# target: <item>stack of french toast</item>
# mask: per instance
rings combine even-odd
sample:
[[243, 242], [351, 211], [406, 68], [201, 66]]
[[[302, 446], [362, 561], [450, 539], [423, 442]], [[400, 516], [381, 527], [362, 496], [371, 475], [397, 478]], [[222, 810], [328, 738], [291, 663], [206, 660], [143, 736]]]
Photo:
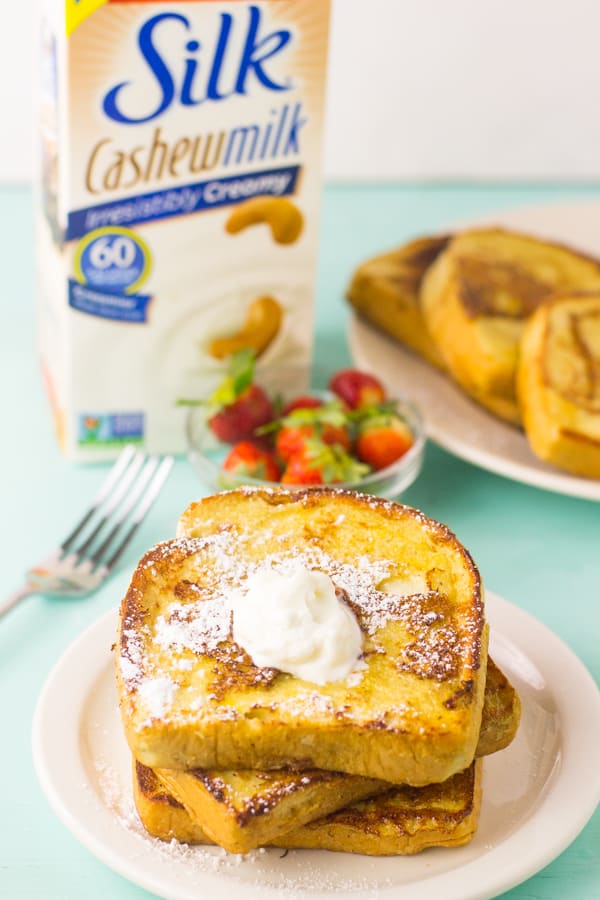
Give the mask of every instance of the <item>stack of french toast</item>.
[[[151, 549], [139, 563], [121, 605], [116, 664], [122, 722], [132, 755], [134, 797], [141, 821], [150, 834], [164, 840], [218, 845], [235, 854], [261, 847], [308, 848], [376, 855], [412, 854], [429, 847], [465, 845], [476, 832], [481, 801], [483, 757], [509, 746], [519, 725], [520, 703], [515, 690], [487, 654], [488, 630], [480, 575], [469, 553], [446, 527], [405, 505], [356, 493], [325, 488], [299, 490], [242, 488], [210, 496], [189, 506], [180, 519], [176, 537]], [[354, 623], [360, 641], [342, 673], [337, 664], [350, 646], [343, 627], [327, 632], [325, 593], [330, 589], [335, 611]], [[247, 622], [243, 633], [237, 620], [258, 588], [261, 615]], [[256, 634], [262, 655], [244, 645], [238, 634]], [[334, 676], [324, 675], [333, 659], [338, 667]], [[269, 665], [271, 644], [276, 659], [290, 662]]]
[[448, 235], [421, 238], [363, 263], [354, 274], [348, 289], [348, 301], [364, 318], [444, 371], [474, 400], [500, 418], [523, 428], [534, 452], [540, 459], [577, 474], [595, 478], [600, 477], [600, 261], [561, 245], [516, 232], [494, 228], [481, 228]]

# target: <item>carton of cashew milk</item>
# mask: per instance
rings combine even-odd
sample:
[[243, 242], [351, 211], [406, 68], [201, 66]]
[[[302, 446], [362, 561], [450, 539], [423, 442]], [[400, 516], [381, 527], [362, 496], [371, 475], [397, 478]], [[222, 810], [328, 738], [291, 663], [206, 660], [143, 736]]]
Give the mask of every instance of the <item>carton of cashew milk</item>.
[[307, 370], [311, 355], [329, 5], [325, 0], [179, 0], [43, 0], [40, 118], [41, 175], [37, 221], [39, 303], [38, 338], [44, 379], [62, 449], [70, 457], [81, 461], [113, 457], [124, 443], [134, 442], [152, 451], [184, 451], [186, 410], [176, 400], [205, 396], [222, 377], [235, 348], [254, 346], [259, 368], [281, 364]]

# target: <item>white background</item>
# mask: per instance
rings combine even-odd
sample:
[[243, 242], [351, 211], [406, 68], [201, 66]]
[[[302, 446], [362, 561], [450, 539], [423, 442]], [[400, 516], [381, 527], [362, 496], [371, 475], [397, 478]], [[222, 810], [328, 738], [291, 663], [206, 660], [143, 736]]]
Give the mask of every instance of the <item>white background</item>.
[[[405, 179], [424, 178], [571, 179], [582, 180], [600, 178], [600, 2], [596, 0], [334, 0], [325, 163], [326, 175], [331, 178]], [[0, 181], [23, 180], [31, 178], [33, 129], [31, 72], [35, 43], [35, 2], [0, 0], [0, 106], [3, 118], [0, 145]]]

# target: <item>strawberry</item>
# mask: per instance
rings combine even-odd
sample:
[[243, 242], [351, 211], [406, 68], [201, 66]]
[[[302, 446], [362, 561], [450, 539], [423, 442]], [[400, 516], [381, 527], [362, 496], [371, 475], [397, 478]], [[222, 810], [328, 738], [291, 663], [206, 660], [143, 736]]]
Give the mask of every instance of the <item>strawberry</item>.
[[302, 395], [287, 402], [282, 409], [282, 415], [286, 416], [296, 409], [307, 409], [319, 407], [323, 405], [323, 401], [319, 398], [308, 395]]
[[239, 475], [269, 481], [279, 481], [280, 471], [272, 453], [262, 449], [253, 442], [245, 440], [235, 444], [229, 452], [222, 464], [223, 470]]
[[285, 469], [281, 477], [281, 483], [289, 485], [300, 485], [321, 484], [325, 483], [321, 467], [302, 452], [298, 452], [291, 457], [288, 461]]
[[369, 466], [356, 460], [345, 451], [339, 444], [329, 445], [318, 439], [313, 438], [307, 440], [303, 448], [292, 455], [287, 461], [286, 467], [281, 478], [282, 484], [308, 485], [313, 484], [350, 483], [359, 481], [370, 471]]
[[[264, 389], [254, 382], [254, 355], [252, 351], [244, 350], [236, 352], [232, 357], [227, 375], [207, 401], [197, 401], [208, 408], [208, 425], [218, 439], [226, 443], [234, 444], [239, 441], [252, 438], [258, 428], [270, 421], [274, 415], [272, 402]], [[179, 401], [190, 404], [194, 401]]]
[[339, 371], [332, 376], [329, 382], [329, 389], [335, 394], [351, 409], [356, 409], [379, 404], [385, 402], [387, 395], [383, 385], [374, 375], [354, 369], [345, 369]]
[[337, 401], [311, 408], [298, 408], [282, 418], [278, 420], [279, 430], [276, 437], [275, 444], [278, 455], [285, 461], [295, 454], [304, 449], [308, 440], [315, 438], [328, 445], [338, 445], [345, 450], [349, 450], [351, 444], [350, 435], [346, 425], [346, 416]]
[[259, 385], [251, 384], [231, 403], [224, 406], [209, 418], [208, 422], [209, 426], [217, 438], [226, 443], [234, 444], [239, 441], [253, 437], [257, 429], [272, 420], [273, 414], [273, 409], [271, 401], [266, 393]]
[[307, 423], [290, 426], [283, 426], [277, 434], [275, 445], [277, 453], [282, 460], [287, 461], [294, 455], [298, 454], [305, 448], [307, 441], [317, 437], [324, 443], [330, 445], [337, 444], [348, 450], [350, 446], [350, 440], [347, 430], [340, 426], [311, 424]]
[[376, 471], [387, 467], [402, 457], [413, 444], [413, 437], [412, 433], [404, 421], [398, 415], [388, 412], [374, 414], [364, 419], [359, 428], [359, 432], [355, 442], [355, 451], [358, 458], [368, 464]]

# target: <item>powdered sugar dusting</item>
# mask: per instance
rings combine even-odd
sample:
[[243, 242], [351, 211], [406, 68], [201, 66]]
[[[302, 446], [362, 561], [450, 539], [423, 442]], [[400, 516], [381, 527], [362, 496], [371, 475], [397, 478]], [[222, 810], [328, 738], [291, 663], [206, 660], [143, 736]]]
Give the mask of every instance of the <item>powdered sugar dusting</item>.
[[129, 687], [135, 686], [138, 682], [142, 673], [143, 657], [143, 647], [142, 634], [133, 628], [125, 628], [122, 633], [120, 661], [121, 673], [122, 677]]
[[155, 639], [156, 643], [165, 650], [172, 649], [179, 651], [189, 649], [199, 654], [216, 649], [220, 644], [228, 639], [231, 626], [231, 615], [223, 600], [223, 595], [219, 593], [207, 600], [185, 606], [180, 603], [172, 603], [167, 614], [157, 617]]
[[[150, 635], [139, 627], [125, 628], [122, 634], [120, 663], [122, 676], [130, 689], [137, 690], [149, 717], [165, 717], [178, 694], [177, 671], [189, 671], [193, 666], [193, 656], [208, 655], [226, 660], [234, 671], [252, 660], [233, 641], [229, 598], [233, 591], [243, 592], [247, 578], [268, 569], [288, 576], [300, 566], [326, 573], [343, 595], [366, 635], [372, 637], [392, 619], [400, 619], [411, 638], [401, 650], [396, 664], [398, 668], [441, 681], [456, 674], [457, 667], [474, 639], [467, 626], [465, 636], [460, 636], [450, 614], [444, 615], [439, 609], [441, 594], [429, 588], [423, 573], [406, 571], [398, 575], [397, 566], [389, 560], [363, 555], [351, 563], [335, 558], [323, 550], [317, 543], [305, 545], [300, 553], [294, 547], [294, 534], [279, 533], [276, 540], [261, 529], [261, 539], [282, 548], [256, 559], [245, 550], [253, 535], [224, 527], [219, 531], [199, 537], [177, 539], [158, 548], [158, 556], [181, 550], [186, 561], [188, 577], [173, 586], [173, 600], [156, 619]], [[147, 646], [158, 648], [170, 657], [169, 669], [174, 680], [164, 677], [160, 671], [153, 671], [152, 652]], [[345, 684], [350, 689], [360, 684], [365, 669], [360, 664], [346, 677]], [[257, 668], [253, 683], [270, 683], [278, 670]], [[193, 579], [197, 570], [199, 584]], [[156, 556], [149, 566], [156, 565]]]
[[140, 698], [148, 710], [150, 717], [157, 718], [165, 714], [172, 704], [176, 689], [175, 683], [167, 676], [160, 676], [146, 679], [140, 684], [139, 691]]

